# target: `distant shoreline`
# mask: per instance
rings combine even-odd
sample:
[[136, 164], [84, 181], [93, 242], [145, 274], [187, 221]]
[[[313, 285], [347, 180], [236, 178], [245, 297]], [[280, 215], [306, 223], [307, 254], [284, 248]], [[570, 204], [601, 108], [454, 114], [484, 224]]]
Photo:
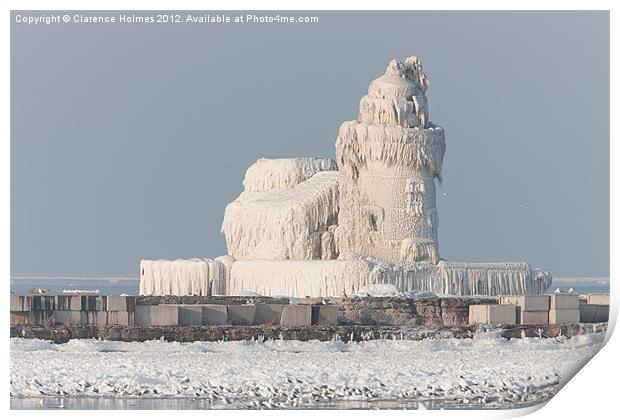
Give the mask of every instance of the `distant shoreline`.
[[[85, 289], [99, 289], [102, 294], [110, 295], [129, 294], [139, 294], [139, 288], [140, 278], [128, 276], [13, 276], [10, 280], [11, 291], [15, 293], [26, 293], [29, 288], [49, 288], [53, 292], [60, 293], [64, 290]], [[599, 293], [609, 293], [610, 285], [610, 277], [558, 277], [553, 279], [552, 286], [545, 292], [549, 293], [558, 288], [565, 289], [572, 288], [578, 294]]]
[[16, 281], [58, 281], [62, 280], [67, 281], [137, 281], [140, 279], [139, 276], [11, 276], [10, 279], [11, 282]]
[[[139, 276], [108, 275], [96, 276], [47, 276], [40, 275], [36, 276], [11, 276], [10, 281], [56, 281], [60, 280], [75, 281], [101, 281], [106, 280], [110, 281], [114, 280], [125, 281], [140, 280]], [[610, 284], [610, 277], [583, 277], [575, 276], [573, 277], [554, 277], [553, 279], [554, 283], [563, 283], [567, 284], [578, 283]]]
[[554, 277], [552, 284], [585, 284], [583, 283], [602, 285], [610, 285], [610, 277]]

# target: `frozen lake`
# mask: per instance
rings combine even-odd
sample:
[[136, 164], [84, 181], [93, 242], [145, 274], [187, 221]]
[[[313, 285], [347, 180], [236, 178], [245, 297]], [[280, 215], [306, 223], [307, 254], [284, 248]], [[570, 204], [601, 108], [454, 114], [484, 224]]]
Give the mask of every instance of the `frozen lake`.
[[[11, 398], [10, 407], [14, 410], [52, 410], [56, 409], [69, 410], [169, 410], [235, 409], [253, 408], [250, 401], [236, 404], [221, 404], [207, 399], [193, 398], [115, 398], [73, 397], [66, 398], [54, 397], [43, 397], [41, 398]], [[318, 402], [311, 406], [300, 407], [300, 409], [432, 409], [483, 409], [487, 407], [475, 404], [462, 404], [441, 400], [403, 400], [378, 401], [364, 401], [344, 400], [324, 402]], [[519, 409], [543, 403], [539, 401], [530, 403], [517, 403], [510, 406], [504, 406], [503, 409]]]
[[590, 358], [603, 346], [604, 334], [600, 333], [550, 339], [536, 338], [505, 340], [492, 333], [483, 333], [471, 339], [399, 340], [377, 340], [357, 343], [284, 341], [208, 342], [185, 343], [157, 341], [139, 343], [111, 342], [92, 340], [72, 340], [63, 345], [41, 340], [11, 339], [11, 403], [14, 408], [54, 408], [53, 404], [67, 408], [124, 408], [211, 408], [346, 408], [395, 408], [414, 408], [418, 401], [431, 401], [430, 406], [504, 408], [541, 403], [557, 391], [565, 365]]
[[119, 295], [123, 293], [133, 295], [139, 294], [139, 278], [127, 277], [12, 277], [10, 282], [11, 286], [11, 291], [16, 294], [24, 294], [30, 288], [49, 288], [53, 294], [59, 294], [66, 290], [98, 290], [101, 295]]

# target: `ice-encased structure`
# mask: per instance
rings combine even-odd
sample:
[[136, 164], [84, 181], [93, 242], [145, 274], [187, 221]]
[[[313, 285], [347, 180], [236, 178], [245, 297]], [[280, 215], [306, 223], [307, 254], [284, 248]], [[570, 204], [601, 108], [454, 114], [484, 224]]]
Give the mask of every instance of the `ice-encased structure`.
[[[305, 180], [284, 189], [264, 189], [260, 191], [245, 191], [234, 201], [226, 207], [222, 230], [225, 235], [229, 254], [237, 259], [321, 259], [321, 239], [323, 234], [328, 231], [329, 226], [336, 223], [338, 214], [338, 187], [339, 173], [335, 171], [319, 171]], [[267, 167], [267, 162], [261, 160], [262, 165]], [[274, 185], [283, 185], [279, 182]]]
[[310, 158], [278, 159], [268, 159], [262, 158], [249, 167], [246, 172], [243, 182], [245, 191], [260, 192], [281, 190], [285, 190], [293, 187], [310, 178], [318, 172], [323, 171], [338, 171], [336, 163], [332, 159]]
[[428, 261], [434, 263], [439, 261], [437, 238], [438, 219], [435, 202], [435, 178], [440, 178], [445, 146], [444, 130], [429, 121], [426, 94], [428, 82], [417, 59], [411, 56], [404, 64], [397, 60], [391, 60], [385, 74], [371, 82], [366, 96], [361, 100], [358, 120], [341, 124], [336, 144], [336, 153], [340, 171], [340, 184], [341, 204], [335, 237], [339, 252], [356, 253], [390, 261]]
[[408, 57], [404, 63], [397, 60], [390, 61], [384, 74], [371, 82], [367, 95], [360, 100], [358, 119], [341, 124], [336, 141], [336, 160], [314, 158], [260, 159], [247, 170], [243, 183], [244, 191], [226, 207], [222, 230], [225, 236], [229, 255], [210, 259], [141, 261], [140, 293], [185, 295], [238, 294], [253, 292], [269, 296], [336, 296], [353, 293], [371, 284], [390, 284], [402, 291], [429, 291], [440, 294], [461, 295], [531, 294], [544, 292], [552, 282], [550, 272], [533, 269], [525, 262], [503, 263], [477, 263], [453, 262], [441, 259], [438, 246], [438, 218], [435, 195], [435, 181], [441, 179], [441, 169], [446, 148], [444, 129], [430, 121], [426, 93], [429, 82], [417, 57]]
[[203, 258], [193, 258], [184, 260], [142, 260], [140, 264], [140, 287], [139, 291], [141, 295], [221, 295], [226, 294], [226, 279], [228, 274], [226, 265], [219, 261]]
[[233, 295], [248, 291], [252, 291], [266, 296], [335, 296], [350, 295], [369, 285], [376, 284], [392, 284], [400, 291], [429, 291], [437, 294], [452, 295], [483, 295], [543, 293], [548, 285], [544, 280], [549, 274], [539, 270], [532, 271], [528, 263], [497, 263], [473, 264], [441, 261], [437, 264], [427, 262], [413, 263], [398, 263], [374, 260], [367, 258], [338, 259], [318, 262], [309, 260], [252, 260], [238, 261], [233, 265], [227, 293]]

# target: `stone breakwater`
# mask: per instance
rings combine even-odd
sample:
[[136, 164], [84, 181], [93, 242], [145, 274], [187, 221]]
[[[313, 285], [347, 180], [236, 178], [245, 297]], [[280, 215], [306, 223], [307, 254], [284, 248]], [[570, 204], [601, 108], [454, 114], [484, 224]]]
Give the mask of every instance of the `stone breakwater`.
[[[557, 322], [516, 320], [517, 306], [499, 304], [507, 297], [353, 297], [292, 299], [251, 296], [71, 296], [12, 296], [11, 337], [47, 339], [61, 344], [73, 339], [92, 338], [115, 341], [144, 341], [161, 339], [180, 342], [207, 341], [277, 340], [362, 341], [380, 339], [471, 338], [478, 332], [491, 329], [506, 338], [574, 336], [585, 332], [598, 332], [606, 330], [606, 318], [595, 322], [584, 320]], [[513, 317], [495, 318], [490, 322], [472, 321], [471, 309], [489, 306], [510, 308]], [[521, 304], [526, 308], [530, 301]]]
[[[498, 297], [484, 297], [443, 297], [421, 298], [384, 297], [318, 298], [307, 298], [298, 300], [294, 303], [301, 305], [337, 305], [339, 309], [338, 325], [391, 326], [461, 326], [469, 325], [469, 305], [494, 304], [500, 302]], [[287, 298], [255, 297], [230, 297], [226, 296], [218, 297], [196, 296], [137, 296], [136, 301], [136, 306], [149, 305], [185, 305], [208, 304], [285, 304], [293, 303]]]
[[296, 299], [263, 297], [225, 296], [216, 297], [196, 296], [27, 296], [11, 295], [11, 325], [31, 325], [48, 326], [52, 325], [81, 326], [85, 325], [165, 326], [263, 325], [304, 326], [319, 324], [386, 326], [460, 326], [469, 324], [469, 306], [474, 305], [493, 304], [498, 303], [498, 299], [489, 297], [441, 297], [419, 298], [387, 297], [315, 298]]
[[[356, 298], [338, 298], [330, 299], [328, 303], [340, 307], [339, 324], [350, 325], [433, 326], [464, 326], [469, 324], [469, 306], [474, 305], [498, 303], [498, 298], [490, 297], [439, 297], [418, 299], [394, 297], [360, 297]], [[297, 302], [301, 304], [318, 304], [324, 301], [320, 299], [308, 298]]]
[[529, 337], [547, 338], [564, 336], [568, 338], [582, 334], [596, 332], [606, 332], [607, 323], [600, 324], [528, 325], [509, 325], [499, 326], [491, 329], [473, 325], [453, 326], [410, 326], [330, 325], [319, 325], [307, 327], [265, 326], [197, 326], [181, 327], [175, 326], [153, 327], [141, 327], [116, 325], [92, 326], [10, 326], [10, 337], [51, 340], [56, 343], [65, 343], [73, 339], [88, 339], [92, 338], [111, 341], [139, 342], [162, 339], [166, 341], [184, 342], [203, 341], [209, 342], [222, 341], [242, 341], [246, 340], [263, 341], [271, 340], [328, 341], [357, 342], [381, 339], [396, 340], [412, 340], [456, 338], [463, 339], [473, 338], [476, 333], [491, 331], [506, 339]]

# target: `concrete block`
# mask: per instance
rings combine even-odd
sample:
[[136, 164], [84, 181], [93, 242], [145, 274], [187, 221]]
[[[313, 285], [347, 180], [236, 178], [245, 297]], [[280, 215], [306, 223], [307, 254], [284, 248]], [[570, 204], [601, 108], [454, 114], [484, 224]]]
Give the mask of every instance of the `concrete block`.
[[228, 323], [235, 325], [252, 325], [254, 322], [256, 310], [256, 305], [251, 304], [243, 305], [227, 305]]
[[107, 311], [95, 311], [94, 314], [94, 319], [92, 322], [93, 325], [113, 325], [114, 323], [111, 315], [109, 315]]
[[144, 327], [153, 326], [174, 326], [179, 325], [179, 307], [171, 305], [137, 305], [135, 312], [135, 325]]
[[549, 311], [517, 311], [517, 324], [549, 324]]
[[579, 310], [579, 296], [575, 294], [551, 294], [550, 297], [550, 309], [564, 310], [562, 309]]
[[111, 311], [116, 313], [118, 326], [119, 325], [124, 325], [128, 326], [130, 325], [134, 325], [134, 318], [135, 312], [123, 311]]
[[280, 325], [285, 326], [307, 326], [311, 325], [312, 317], [312, 307], [309, 305], [284, 305], [282, 311]]
[[87, 299], [87, 310], [90, 311], [105, 311], [106, 309], [106, 296], [88, 296]]
[[[107, 302], [109, 297], [107, 296], [85, 295], [59, 295], [54, 297], [54, 306], [56, 310], [85, 311], [102, 311], [109, 310]], [[127, 310], [125, 309], [113, 309], [116, 310]]]
[[97, 325], [97, 321], [98, 313], [101, 312], [105, 312], [103, 311], [92, 311], [88, 310], [90, 311], [81, 311], [83, 315], [82, 314], [83, 320], [83, 325]]
[[179, 325], [184, 326], [203, 326], [203, 310], [202, 305], [176, 305], [178, 308], [178, 317]]
[[59, 295], [54, 297], [55, 305], [55, 310], [60, 311], [77, 311], [88, 310], [88, 302], [86, 296], [74, 295]]
[[488, 305], [469, 305], [469, 324], [488, 324], [492, 325], [507, 324], [516, 324], [516, 305], [512, 304], [492, 304]]
[[487, 323], [487, 310], [486, 305], [469, 305], [469, 324], [483, 324]]
[[[104, 297], [100, 296], [92, 295], [78, 295], [80, 301], [81, 311], [100, 311], [105, 310], [105, 306]], [[78, 303], [73, 303], [76, 305]]]
[[228, 320], [228, 316], [227, 305], [213, 304], [209, 304], [205, 305], [202, 305], [202, 325], [208, 326], [209, 325], [225, 325]]
[[110, 295], [104, 297], [106, 303], [105, 310], [110, 311], [121, 311], [134, 312], [136, 305], [136, 296], [114, 296]]
[[126, 311], [94, 311], [92, 317], [92, 322], [89, 318], [89, 323], [92, 323], [94, 325], [125, 325], [123, 326], [133, 325], [134, 314]]
[[312, 308], [312, 324], [338, 324], [339, 309], [338, 305], [313, 305]]
[[488, 305], [489, 307], [488, 312], [489, 310], [488, 320], [489, 318], [489, 324], [516, 324], [516, 305], [508, 304]]
[[605, 305], [609, 305], [610, 303], [610, 295], [608, 294], [588, 294], [587, 297], [587, 303], [590, 304]]
[[11, 294], [10, 297], [10, 312], [21, 312], [30, 311], [32, 308], [32, 296], [17, 295]]
[[260, 325], [265, 324], [276, 325], [280, 323], [282, 308], [285, 306], [282, 304], [256, 304], [256, 311], [254, 321], [254, 325]]
[[54, 313], [54, 324], [71, 325], [87, 325], [86, 311], [79, 311], [59, 310], [55, 310]]
[[30, 311], [29, 313], [30, 323], [34, 325], [46, 325], [50, 324], [50, 325], [54, 323], [54, 317], [55, 311], [51, 310], [39, 310], [35, 311]]
[[513, 304], [517, 306], [517, 311], [549, 311], [550, 299], [549, 295], [512, 295], [510, 296], [500, 296], [500, 304]]
[[32, 301], [32, 305], [31, 310], [37, 310], [50, 311], [55, 309], [55, 296], [39, 295], [31, 295]]
[[30, 312], [26, 311], [11, 311], [10, 314], [10, 325], [29, 325], [30, 323], [30, 318], [29, 316]]
[[584, 304], [582, 303], [579, 310], [580, 314], [580, 322], [585, 323], [589, 323], [608, 322], [609, 314], [609, 305], [595, 304]]
[[111, 313], [107, 311], [96, 311], [95, 314], [94, 324], [97, 325], [112, 325], [116, 324], [116, 319], [115, 313]]
[[552, 324], [578, 323], [580, 322], [580, 309], [551, 309], [549, 312], [549, 323]]

